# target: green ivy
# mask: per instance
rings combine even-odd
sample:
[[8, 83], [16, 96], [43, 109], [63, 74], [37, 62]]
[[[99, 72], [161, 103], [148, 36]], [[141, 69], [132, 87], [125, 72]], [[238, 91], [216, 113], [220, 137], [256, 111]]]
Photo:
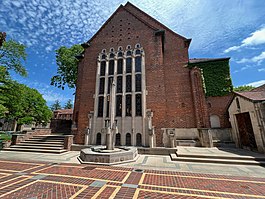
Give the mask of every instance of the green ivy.
[[189, 63], [189, 67], [197, 67], [201, 69], [202, 69], [202, 74], [205, 86], [206, 96], [223, 96], [228, 94], [233, 90], [232, 81], [230, 75], [229, 59], [225, 60], [218, 60], [205, 62], [195, 63]]

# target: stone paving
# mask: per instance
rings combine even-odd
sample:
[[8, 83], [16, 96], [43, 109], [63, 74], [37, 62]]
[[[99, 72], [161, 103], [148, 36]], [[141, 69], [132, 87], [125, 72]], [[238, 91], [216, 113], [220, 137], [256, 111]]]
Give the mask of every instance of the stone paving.
[[160, 198], [251, 198], [265, 198], [265, 178], [245, 177], [223, 175], [205, 174], [159, 170], [144, 169], [144, 170], [126, 167], [115, 166], [103, 166], [57, 163], [49, 163], [28, 161], [0, 160], [0, 198], [9, 199], [26, 198], [30, 199], [49, 198], [58, 198], [62, 199], [71, 198], [126, 198], [141, 198], [145, 199]]

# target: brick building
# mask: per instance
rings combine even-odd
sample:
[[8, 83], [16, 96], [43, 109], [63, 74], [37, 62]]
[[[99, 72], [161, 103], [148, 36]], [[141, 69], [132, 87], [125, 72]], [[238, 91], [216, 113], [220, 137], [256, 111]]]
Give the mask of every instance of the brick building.
[[[205, 60], [198, 61], [190, 68], [188, 51], [191, 40], [184, 37], [174, 32], [130, 3], [121, 5], [90, 40], [82, 45], [85, 49], [82, 55], [78, 56], [80, 60], [78, 71], [78, 76], [72, 128], [75, 143], [84, 144], [85, 134], [89, 128], [89, 144], [105, 144], [105, 134], [104, 129], [105, 121], [109, 116], [109, 85], [113, 79], [116, 85], [115, 113], [119, 132], [116, 136], [116, 145], [134, 145], [149, 146], [149, 133], [154, 131], [156, 146], [164, 146], [165, 129], [174, 129], [175, 134], [183, 134], [191, 129], [210, 127], [209, 103], [205, 96], [201, 71], [196, 65]], [[227, 110], [217, 109], [216, 115], [222, 119]], [[227, 127], [226, 121], [221, 121], [218, 127]], [[211, 110], [216, 110], [212, 105]]]

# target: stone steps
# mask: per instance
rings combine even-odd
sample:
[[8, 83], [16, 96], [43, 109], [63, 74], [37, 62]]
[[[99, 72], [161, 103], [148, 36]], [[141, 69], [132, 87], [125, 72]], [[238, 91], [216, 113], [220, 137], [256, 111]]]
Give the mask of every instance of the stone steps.
[[170, 156], [172, 161], [187, 162], [207, 163], [226, 164], [245, 165], [259, 165], [264, 166], [265, 164], [265, 157], [261, 157], [243, 156], [229, 156], [219, 155], [221, 156], [215, 155], [207, 155], [187, 154], [181, 154], [171, 153]]
[[3, 150], [10, 151], [16, 151], [31, 152], [50, 153], [61, 153], [66, 152], [68, 151], [64, 149], [64, 136], [59, 135], [42, 135], [38, 136], [35, 136], [16, 145], [11, 145], [10, 148], [7, 148]]

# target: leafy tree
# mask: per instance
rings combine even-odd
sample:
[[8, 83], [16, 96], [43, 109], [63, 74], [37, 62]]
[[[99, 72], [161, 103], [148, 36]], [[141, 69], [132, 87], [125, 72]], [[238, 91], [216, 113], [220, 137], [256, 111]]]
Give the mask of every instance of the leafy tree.
[[73, 107], [73, 105], [71, 99], [69, 99], [66, 104], [65, 103], [64, 109], [72, 109]]
[[25, 62], [26, 58], [26, 54], [25, 49], [26, 47], [24, 45], [17, 42], [13, 40], [7, 40], [9, 41], [4, 41], [2, 46], [0, 46], [0, 66], [6, 67], [7, 71], [12, 70], [19, 74], [23, 76], [27, 76], [27, 72], [25, 68], [22, 63], [23, 59]]
[[242, 86], [234, 87], [234, 89], [233, 90], [237, 92], [244, 91], [249, 91], [255, 88], [256, 87], [254, 87], [250, 85], [244, 85]]
[[50, 120], [52, 116], [52, 112], [51, 112], [46, 104], [46, 102], [43, 98], [41, 94], [35, 89], [30, 88], [25, 85], [17, 83], [16, 81], [10, 81], [3, 86], [2, 84], [2, 89], [5, 91], [2, 96], [2, 105], [8, 110], [5, 114], [5, 119], [15, 120], [19, 124], [29, 124], [35, 122], [38, 124], [42, 123], [46, 123]]
[[52, 104], [50, 108], [52, 111], [61, 109], [61, 106], [59, 100], [57, 100], [53, 103], [55, 104]]
[[57, 70], [57, 75], [53, 76], [51, 79], [51, 85], [53, 85], [56, 87], [61, 88], [64, 90], [66, 84], [67, 84], [69, 88], [75, 88], [77, 79], [77, 71], [78, 61], [79, 60], [74, 57], [82, 53], [84, 49], [81, 45], [73, 45], [72, 47], [68, 48], [64, 46], [60, 47], [56, 52], [56, 62], [58, 67]]

